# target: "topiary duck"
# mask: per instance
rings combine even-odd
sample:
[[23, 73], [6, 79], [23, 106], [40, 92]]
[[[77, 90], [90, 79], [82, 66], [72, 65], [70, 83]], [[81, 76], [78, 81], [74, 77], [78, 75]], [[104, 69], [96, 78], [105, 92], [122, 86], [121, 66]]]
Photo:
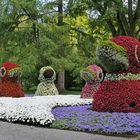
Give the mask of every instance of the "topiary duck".
[[140, 42], [136, 39], [132, 37], [126, 36], [119, 36], [114, 38], [113, 38], [108, 42], [104, 42], [101, 46], [97, 47], [96, 53], [97, 55], [97, 59], [100, 64], [104, 69], [106, 71], [106, 75], [104, 80], [97, 92], [94, 94], [93, 99], [94, 97], [93, 106], [93, 110], [101, 112], [140, 112], [140, 60]]
[[94, 64], [92, 65], [90, 65], [86, 68], [82, 70], [81, 70], [80, 74], [82, 78], [83, 79], [87, 82], [86, 83], [82, 89], [81, 94], [80, 92], [80, 97], [83, 98], [93, 98], [94, 93], [97, 91], [100, 85], [100, 83], [103, 79], [103, 73], [102, 69], [98, 66]]
[[24, 93], [21, 87], [18, 82], [21, 72], [21, 70], [19, 66], [19, 65], [16, 64], [12, 62], [7, 62], [3, 63], [0, 69], [0, 79], [1, 77], [0, 86], [0, 96], [11, 97], [24, 97]]
[[57, 88], [55, 86], [54, 82], [56, 78], [56, 74], [53, 68], [49, 66], [45, 66], [47, 67], [43, 67], [40, 69], [39, 80], [40, 82], [35, 93], [36, 96], [40, 96], [53, 95], [57, 95], [59, 94]]

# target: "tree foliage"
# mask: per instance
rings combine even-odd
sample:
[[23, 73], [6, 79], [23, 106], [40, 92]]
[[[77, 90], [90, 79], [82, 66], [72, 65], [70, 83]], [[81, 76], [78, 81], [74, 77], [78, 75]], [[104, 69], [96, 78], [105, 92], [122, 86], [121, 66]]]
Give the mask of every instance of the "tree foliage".
[[[93, 23], [92, 21], [91, 24], [94, 27], [98, 25], [103, 25], [104, 23], [104, 27], [108, 28], [111, 32], [113, 36], [123, 35], [134, 36], [138, 37], [139, 36], [140, 28], [139, 29], [140, 25], [140, 1], [138, 0], [85, 0], [74, 0], [70, 2], [69, 1], [70, 13], [73, 17], [73, 14], [74, 12], [78, 14], [83, 13], [81, 12], [76, 10], [77, 8], [81, 9], [89, 14], [89, 16], [93, 17]], [[88, 11], [88, 12], [86, 11], [87, 9]], [[94, 20], [95, 19], [96, 17], [96, 20]]]
[[[80, 76], [79, 72], [82, 68], [86, 67], [91, 64], [95, 63], [95, 54], [96, 46], [103, 40], [108, 39], [111, 35], [109, 28], [113, 35], [123, 34], [121, 26], [118, 26], [118, 21], [116, 17], [116, 11], [118, 6], [120, 6], [118, 10], [122, 12], [127, 19], [127, 6], [125, 5], [122, 7], [119, 5], [114, 8], [113, 3], [120, 3], [116, 0], [112, 1], [106, 0], [100, 0], [96, 1], [88, 0], [85, 1], [81, 0], [55, 0], [51, 1], [33, 0], [5, 0], [7, 1], [0, 0], [0, 11], [1, 9], [0, 18], [0, 56], [1, 54], [0, 63], [7, 61], [12, 61], [20, 64], [23, 70], [23, 75], [21, 80], [23, 84], [29, 87], [33, 85], [37, 85], [38, 72], [41, 67], [47, 65], [51, 65], [57, 72], [66, 71], [70, 72], [73, 79], [71, 80], [75, 81], [80, 82]], [[109, 19], [113, 25], [112, 26], [115, 30], [115, 34], [112, 32], [112, 28], [107, 24]], [[136, 19], [136, 28], [138, 32], [138, 22]], [[98, 7], [105, 13], [101, 13], [98, 8]], [[134, 11], [136, 11], [137, 7], [133, 7]]]

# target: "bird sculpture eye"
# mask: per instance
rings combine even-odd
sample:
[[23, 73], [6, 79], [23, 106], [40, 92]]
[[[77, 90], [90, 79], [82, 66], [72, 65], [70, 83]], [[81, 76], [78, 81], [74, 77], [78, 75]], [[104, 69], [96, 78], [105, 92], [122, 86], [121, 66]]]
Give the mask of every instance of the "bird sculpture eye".
[[97, 75], [97, 78], [100, 83], [103, 79], [104, 77], [104, 76], [103, 72], [99, 72]]
[[4, 77], [6, 73], [6, 71], [5, 67], [2, 67], [0, 70], [0, 77]]

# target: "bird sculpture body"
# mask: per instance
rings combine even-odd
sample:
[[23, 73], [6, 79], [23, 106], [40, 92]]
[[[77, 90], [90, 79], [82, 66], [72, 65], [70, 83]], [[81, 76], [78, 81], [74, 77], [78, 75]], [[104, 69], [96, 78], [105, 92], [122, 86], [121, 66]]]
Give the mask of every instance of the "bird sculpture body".
[[43, 67], [40, 69], [39, 80], [40, 82], [35, 93], [36, 96], [42, 96], [53, 95], [57, 95], [59, 94], [57, 89], [54, 83], [56, 76], [56, 74], [53, 68], [49, 66], [45, 66], [47, 67]]
[[94, 98], [93, 105], [93, 110], [101, 112], [140, 112], [140, 60], [139, 62], [140, 56], [140, 42], [136, 39], [132, 37], [126, 36], [120, 36], [113, 38], [108, 44], [106, 43], [101, 46], [97, 48], [97, 58], [99, 62], [105, 70], [106, 71], [106, 75], [104, 80], [100, 86], [100, 87], [94, 95], [93, 98]]
[[83, 98], [93, 98], [94, 93], [97, 92], [98, 89], [100, 85], [101, 80], [102, 82], [103, 77], [103, 73], [102, 69], [98, 66], [94, 64], [95, 65], [90, 65], [85, 69], [81, 70], [80, 74], [83, 80], [84, 79], [86, 82], [83, 88], [82, 89], [81, 94], [80, 92], [80, 97]]
[[19, 80], [20, 72], [21, 74], [20, 69], [20, 68], [17, 64], [10, 62], [7, 62], [3, 63], [0, 69], [0, 79], [1, 77], [0, 84], [0, 96], [11, 97], [24, 97], [24, 93], [18, 81]]

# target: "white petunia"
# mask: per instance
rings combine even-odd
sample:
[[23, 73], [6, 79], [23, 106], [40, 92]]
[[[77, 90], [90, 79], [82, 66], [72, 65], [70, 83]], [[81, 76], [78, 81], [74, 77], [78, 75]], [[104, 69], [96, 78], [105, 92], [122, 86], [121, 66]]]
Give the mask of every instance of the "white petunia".
[[91, 104], [93, 99], [81, 99], [79, 95], [56, 95], [54, 96], [45, 96], [27, 97], [20, 98], [2, 97], [0, 99], [0, 119], [6, 120], [10, 122], [23, 122], [35, 124], [36, 123], [40, 125], [46, 125], [50, 123], [55, 120], [53, 114], [51, 113], [52, 109], [53, 108], [57, 106], [70, 106]]

